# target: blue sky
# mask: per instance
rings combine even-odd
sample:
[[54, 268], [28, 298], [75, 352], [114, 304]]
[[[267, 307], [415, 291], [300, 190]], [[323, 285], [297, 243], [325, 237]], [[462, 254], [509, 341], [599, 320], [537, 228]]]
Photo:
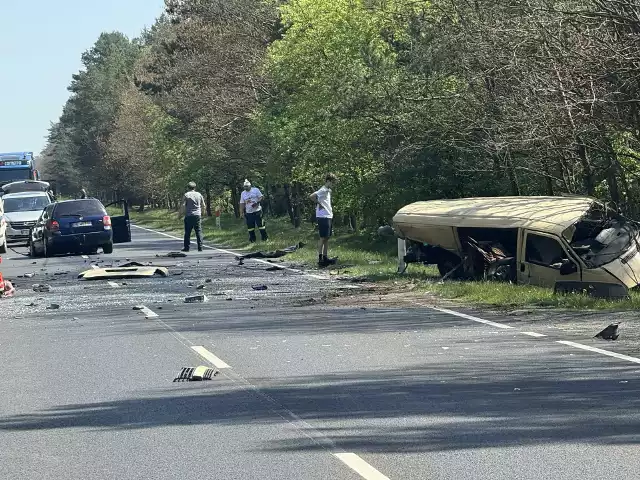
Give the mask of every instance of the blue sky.
[[32, 0], [2, 2], [0, 37], [0, 132], [0, 152], [17, 151], [32, 151], [38, 155], [44, 146], [50, 124], [57, 120], [69, 95], [66, 89], [71, 79], [71, 75], [81, 68], [81, 53], [90, 48], [103, 31], [120, 31], [131, 37], [136, 37], [145, 26], [151, 26], [155, 18], [161, 14], [164, 4], [163, 0]]

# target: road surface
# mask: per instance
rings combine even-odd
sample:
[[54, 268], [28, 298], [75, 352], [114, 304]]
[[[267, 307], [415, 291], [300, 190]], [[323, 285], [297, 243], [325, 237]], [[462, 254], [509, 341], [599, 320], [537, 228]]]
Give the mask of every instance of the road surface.
[[[250, 259], [240, 266], [228, 252], [211, 249], [178, 260], [155, 256], [180, 249], [180, 240], [134, 227], [134, 241], [106, 255], [29, 259], [21, 247], [3, 257], [2, 273], [17, 282], [18, 296], [0, 301], [0, 478], [5, 479], [393, 479], [457, 480], [486, 479], [636, 479], [640, 477], [640, 360], [633, 356], [615, 357], [559, 341], [574, 341], [509, 328], [496, 317], [485, 323], [482, 318], [426, 308], [327, 307], [319, 299], [342, 285], [316, 272], [311, 276], [291, 270], [267, 271], [268, 264]], [[87, 282], [75, 277], [93, 265], [119, 265], [128, 260], [168, 266], [169, 278]], [[209, 382], [172, 383], [183, 366], [213, 365], [221, 372]], [[202, 292], [197, 286], [206, 285], [207, 304], [184, 304], [185, 296]], [[50, 293], [35, 293], [31, 286], [46, 283], [53, 287]], [[251, 287], [263, 284], [269, 288], [258, 292]]]

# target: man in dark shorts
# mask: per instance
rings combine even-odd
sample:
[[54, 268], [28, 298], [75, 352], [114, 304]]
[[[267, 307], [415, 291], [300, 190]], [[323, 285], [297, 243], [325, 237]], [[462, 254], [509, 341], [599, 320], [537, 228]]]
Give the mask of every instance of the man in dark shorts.
[[328, 247], [329, 239], [332, 235], [333, 213], [331, 199], [332, 187], [337, 179], [335, 175], [328, 173], [325, 177], [325, 185], [317, 191], [309, 196], [316, 204], [316, 218], [319, 229], [319, 235], [318, 254], [319, 252], [318, 267], [324, 267], [336, 263], [336, 259], [328, 259]]
[[201, 221], [202, 213], [205, 201], [202, 195], [196, 191], [196, 185], [193, 181], [188, 184], [188, 191], [184, 196], [184, 245], [183, 252], [188, 252], [190, 248], [190, 239], [192, 231], [195, 229], [198, 251], [203, 251], [203, 239]]

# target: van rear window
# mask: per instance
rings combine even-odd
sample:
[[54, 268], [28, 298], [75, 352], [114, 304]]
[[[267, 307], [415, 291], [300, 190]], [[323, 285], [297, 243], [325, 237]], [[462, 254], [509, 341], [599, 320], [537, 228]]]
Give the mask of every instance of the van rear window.
[[79, 215], [89, 216], [92, 215], [106, 215], [106, 211], [100, 201], [93, 199], [88, 199], [86, 200], [80, 200], [64, 202], [57, 205], [54, 212], [54, 216]]

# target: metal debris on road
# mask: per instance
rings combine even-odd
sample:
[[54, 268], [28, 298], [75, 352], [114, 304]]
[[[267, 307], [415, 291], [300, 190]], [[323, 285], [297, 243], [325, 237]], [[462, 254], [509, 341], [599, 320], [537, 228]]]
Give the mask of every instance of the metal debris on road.
[[618, 330], [619, 324], [611, 324], [593, 337], [605, 340], [617, 340], [619, 336], [619, 332]]
[[206, 285], [202, 284], [200, 285], [199, 285], [195, 288], [198, 290], [204, 290], [206, 287]]
[[181, 371], [178, 375], [172, 382], [195, 381], [201, 381], [210, 380], [214, 377], [218, 375], [219, 371], [205, 366], [200, 366], [196, 367], [183, 367]]
[[278, 266], [271, 266], [266, 269], [267, 272], [272, 272], [276, 271], [285, 270], [282, 267]]
[[32, 286], [33, 290], [34, 291], [40, 293], [47, 293], [51, 291], [51, 286], [47, 284], [36, 284]]
[[47, 307], [47, 310], [55, 310], [60, 309], [60, 305], [58, 304], [53, 303]]
[[208, 299], [206, 295], [202, 294], [200, 295], [188, 296], [184, 298], [184, 303], [203, 303], [208, 301]]
[[296, 251], [301, 248], [302, 248], [307, 244], [300, 242], [296, 245], [290, 246], [280, 250], [271, 251], [267, 252], [259, 251], [236, 257], [236, 258], [240, 263], [241, 266], [244, 259], [248, 259], [255, 258], [268, 259], [279, 258]]
[[157, 254], [156, 257], [161, 257], [178, 258], [182, 258], [187, 257], [187, 254], [182, 252], [170, 252], [168, 253], [163, 255]]
[[140, 311], [144, 309], [144, 306], [137, 305], [139, 306], [135, 306], [131, 309], [135, 311]]
[[252, 289], [256, 291], [263, 291], [268, 289], [269, 288], [265, 285], [254, 285], [256, 286], [252, 286]]
[[146, 266], [142, 266], [140, 267], [126, 267], [106, 268], [94, 269], [85, 271], [79, 274], [77, 278], [84, 280], [102, 280], [111, 279], [134, 278], [159, 276], [166, 277], [169, 275], [168, 269], [164, 267]]
[[23, 277], [28, 278], [32, 278], [36, 275], [33, 273], [27, 273], [23, 275], [25, 276]]

